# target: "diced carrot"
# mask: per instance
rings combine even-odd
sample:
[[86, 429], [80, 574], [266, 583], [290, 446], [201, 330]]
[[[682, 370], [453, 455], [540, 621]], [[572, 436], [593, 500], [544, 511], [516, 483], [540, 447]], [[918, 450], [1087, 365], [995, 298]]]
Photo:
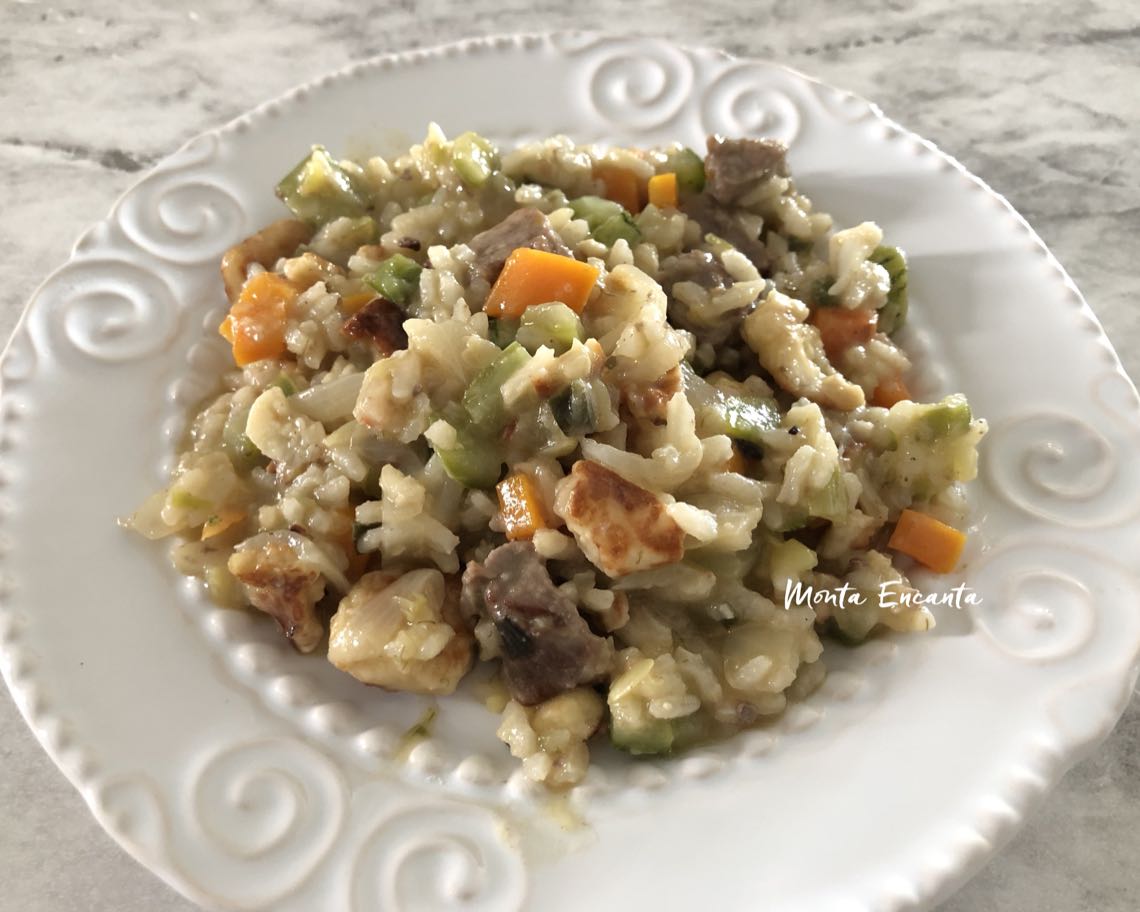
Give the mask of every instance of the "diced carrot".
[[966, 540], [966, 534], [926, 514], [910, 509], [904, 509], [888, 542], [889, 547], [906, 554], [938, 573], [949, 573], [954, 569], [962, 553]]
[[648, 202], [659, 208], [676, 208], [678, 204], [677, 175], [673, 172], [666, 172], [650, 178], [648, 182]]
[[510, 254], [484, 305], [486, 314], [496, 317], [519, 318], [528, 306], [559, 301], [578, 313], [584, 309], [599, 275], [595, 267], [566, 256], [527, 248], [518, 248]]
[[604, 194], [606, 198], [620, 204], [631, 213], [638, 213], [642, 207], [640, 183], [638, 177], [632, 171], [612, 165], [602, 164], [595, 169], [595, 176], [602, 180], [605, 188]]
[[261, 359], [278, 357], [285, 352], [285, 324], [288, 308], [298, 295], [297, 289], [282, 276], [267, 271], [251, 277], [244, 285], [230, 312], [219, 328], [220, 334], [232, 344], [234, 360], [240, 367]]
[[340, 302], [342, 311], [351, 315], [356, 313], [372, 300], [377, 297], [377, 293], [372, 290], [347, 295], [342, 297]]
[[228, 508], [221, 511], [217, 514], [210, 516], [202, 527], [201, 540], [206, 540], [220, 534], [246, 518], [246, 511], [234, 508]]
[[898, 402], [912, 398], [911, 394], [901, 375], [894, 375], [880, 382], [875, 388], [871, 397], [871, 404], [878, 407], [889, 408]]
[[839, 307], [822, 307], [816, 309], [812, 315], [811, 322], [819, 330], [825, 351], [829, 359], [834, 360], [850, 347], [870, 341], [876, 330], [877, 312], [865, 309], [857, 309], [853, 310]]
[[498, 484], [496, 488], [507, 539], [512, 541], [531, 539], [536, 531], [546, 527], [542, 506], [533, 481], [527, 474], [519, 472], [511, 474]]
[[354, 509], [350, 506], [345, 506], [336, 511], [343, 520], [339, 528], [330, 537], [340, 545], [348, 561], [346, 574], [350, 581], [356, 581], [366, 570], [371, 554], [362, 554], [357, 551], [355, 537], [355, 516]]

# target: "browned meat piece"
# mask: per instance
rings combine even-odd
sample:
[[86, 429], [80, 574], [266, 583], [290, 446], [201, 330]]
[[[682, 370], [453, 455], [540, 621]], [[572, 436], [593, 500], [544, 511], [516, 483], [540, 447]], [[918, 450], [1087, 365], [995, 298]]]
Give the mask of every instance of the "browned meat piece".
[[787, 147], [779, 141], [767, 139], [724, 139], [711, 135], [707, 141], [708, 152], [705, 160], [706, 192], [724, 206], [734, 204], [760, 181], [772, 175], [787, 176]]
[[403, 326], [405, 315], [395, 303], [385, 298], [377, 296], [346, 320], [342, 327], [344, 334], [351, 338], [372, 341], [380, 357], [386, 357], [396, 351], [408, 348], [408, 338]]
[[555, 587], [544, 564], [530, 542], [512, 542], [494, 549], [483, 563], [469, 562], [463, 576], [462, 609], [469, 620], [484, 616], [493, 622], [500, 638], [504, 681], [512, 697], [523, 705], [535, 705], [580, 686], [601, 680], [609, 671], [614, 649], [610, 641], [593, 633], [572, 600]]
[[683, 557], [684, 532], [667, 512], [661, 498], [596, 462], [579, 459], [568, 476], [558, 483], [555, 498], [555, 511], [566, 523], [583, 553], [594, 565], [612, 578], [677, 562]]
[[270, 270], [279, 258], [292, 255], [300, 245], [307, 242], [312, 237], [312, 228], [305, 223], [294, 219], [283, 219], [273, 223], [226, 251], [221, 261], [221, 272], [227, 297], [232, 302], [237, 298], [246, 279], [250, 265], [257, 263]]
[[699, 250], [693, 250], [664, 259], [657, 278], [662, 287], [668, 292], [674, 284], [684, 281], [693, 282], [708, 290], [725, 288], [732, 283], [732, 278], [719, 259], [710, 252]]
[[673, 294], [674, 285], [681, 282], [692, 282], [707, 290], [721, 290], [732, 284], [733, 279], [717, 257], [707, 251], [693, 250], [667, 259], [662, 263], [658, 279], [669, 298], [668, 309], [669, 320], [674, 325], [691, 332], [697, 337], [698, 344], [708, 343], [717, 346], [724, 344], [736, 330], [747, 309], [737, 309], [725, 312], [701, 313]]
[[731, 244], [747, 256], [761, 273], [769, 267], [769, 259], [766, 246], [758, 237], [744, 227], [735, 209], [720, 203], [706, 192], [691, 196], [682, 202], [682, 208], [686, 215], [698, 222], [704, 232], [715, 234]]
[[511, 252], [519, 248], [529, 248], [572, 257], [572, 251], [566, 246], [543, 213], [534, 208], [522, 208], [514, 212], [498, 224], [480, 233], [469, 241], [468, 245], [476, 255], [475, 269], [489, 284], [494, 282]]
[[272, 616], [300, 652], [311, 652], [323, 637], [323, 627], [316, 613], [315, 606], [325, 590], [319, 567], [300, 558], [286, 543], [270, 539], [262, 547], [236, 551], [228, 560], [228, 569], [242, 584], [247, 598], [252, 605]]
[[623, 404], [635, 418], [661, 424], [665, 423], [667, 406], [674, 394], [682, 389], [682, 377], [679, 365], [664, 374], [655, 381], [647, 385], [633, 383], [623, 384], [620, 388]]

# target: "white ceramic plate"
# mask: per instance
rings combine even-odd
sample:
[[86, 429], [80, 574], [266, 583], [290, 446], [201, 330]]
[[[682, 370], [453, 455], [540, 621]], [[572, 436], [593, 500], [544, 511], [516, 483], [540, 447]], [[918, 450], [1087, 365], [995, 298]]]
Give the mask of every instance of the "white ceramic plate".
[[[886, 119], [871, 104], [782, 68], [645, 39], [506, 37], [375, 59], [299, 89], [193, 141], [137, 183], [36, 293], [3, 359], [1, 660], [5, 677], [29, 724], [109, 832], [142, 863], [208, 908], [277, 910], [678, 908], [856, 910], [931, 905], [973, 872], [1082, 750], [1109, 732], [1134, 684], [1140, 635], [1137, 579], [1126, 564], [1140, 551], [1140, 404], [1095, 318], [1055, 259], [1008, 204], [937, 149]], [[506, 144], [563, 131], [580, 140], [642, 144], [679, 139], [698, 148], [707, 132], [774, 135], [788, 142], [798, 182], [841, 226], [872, 218], [910, 254], [913, 321], [903, 342], [923, 365], [918, 392], [926, 397], [961, 389], [989, 423], [964, 579], [985, 601], [968, 612], [943, 611], [935, 635], [879, 639], [857, 650], [829, 648], [827, 685], [774, 726], [668, 762], [636, 762], [601, 749], [588, 779], [563, 807], [528, 789], [493, 736], [495, 720], [472, 696], [443, 701], [435, 735], [401, 764], [391, 756], [425, 701], [366, 689], [318, 659], [297, 656], [266, 620], [215, 608], [169, 568], [161, 550], [113, 526], [163, 480], [189, 408], [209, 392], [227, 353], [215, 332], [223, 307], [216, 263], [224, 248], [280, 214], [271, 185], [316, 140], [343, 154], [393, 150], [421, 136], [430, 117], [451, 133], [475, 128]]]

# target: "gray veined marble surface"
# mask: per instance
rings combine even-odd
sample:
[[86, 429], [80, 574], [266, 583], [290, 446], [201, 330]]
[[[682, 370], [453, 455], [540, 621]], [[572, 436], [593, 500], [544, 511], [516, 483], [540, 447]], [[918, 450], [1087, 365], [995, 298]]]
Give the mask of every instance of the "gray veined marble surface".
[[[1105, 326], [1132, 377], [1140, 372], [1140, 3], [1047, 0], [1034, 3], [973, 3], [957, 0], [857, 3], [658, 0], [624, 6], [616, 18], [606, 2], [529, 0], [367, 3], [345, 0], [253, 0], [244, 4], [199, 0], [173, 4], [6, 1], [0, 8], [0, 239], [6, 282], [0, 294], [0, 335], [7, 336], [36, 284], [65, 257], [82, 228], [102, 217], [137, 174], [191, 137], [300, 82], [375, 53], [497, 32], [619, 26], [778, 61], [875, 100], [888, 114], [949, 151], [1013, 202], [1066, 265]], [[1095, 753], [1071, 771], [1017, 837], [943, 909], [947, 912], [1133, 912], [1140, 898], [1140, 710], [1135, 700], [1115, 732]], [[189, 912], [193, 907], [128, 858], [106, 837], [28, 732], [6, 693], [0, 697], [0, 912]]]

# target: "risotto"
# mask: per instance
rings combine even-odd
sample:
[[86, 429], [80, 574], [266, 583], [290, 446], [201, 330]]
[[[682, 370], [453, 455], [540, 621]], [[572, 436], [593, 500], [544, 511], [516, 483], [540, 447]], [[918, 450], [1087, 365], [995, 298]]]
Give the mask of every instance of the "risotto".
[[[276, 187], [292, 217], [275, 222], [227, 252], [220, 267], [230, 310], [219, 328], [236, 364], [195, 417], [169, 485], [144, 503], [127, 524], [152, 540], [174, 535], [178, 570], [202, 579], [215, 602], [268, 614], [298, 651], [315, 652], [366, 684], [396, 691], [449, 695], [477, 662], [493, 663], [506, 700], [498, 734], [532, 780], [563, 788], [583, 778], [595, 736], [633, 754], [669, 754], [771, 719], [822, 682], [821, 635], [856, 643], [879, 629], [922, 632], [933, 622], [903, 574], [917, 562], [942, 573], [954, 569], [964, 544], [962, 483], [973, 478], [984, 426], [959, 394], [931, 403], [912, 402], [906, 384], [912, 363], [892, 338], [907, 319], [907, 261], [871, 221], [840, 230], [799, 191], [775, 140], [709, 138], [704, 157], [687, 148], [597, 148], [557, 137], [504, 151], [472, 132], [450, 141], [433, 125], [424, 141], [396, 158], [341, 162], [317, 146]], [[810, 591], [854, 592], [844, 603], [801, 597]]]

